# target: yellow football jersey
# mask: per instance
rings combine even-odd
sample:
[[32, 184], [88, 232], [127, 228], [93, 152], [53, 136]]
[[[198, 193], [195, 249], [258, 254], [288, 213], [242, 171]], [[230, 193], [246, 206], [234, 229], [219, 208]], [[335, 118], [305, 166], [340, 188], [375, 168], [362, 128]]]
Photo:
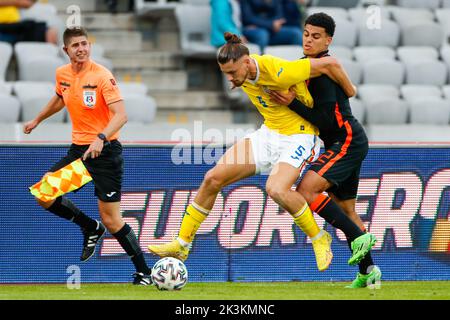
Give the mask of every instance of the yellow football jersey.
[[242, 86], [243, 91], [248, 95], [251, 101], [264, 118], [264, 124], [270, 129], [284, 135], [301, 134], [319, 134], [319, 130], [313, 125], [286, 106], [280, 105], [271, 100], [267, 90], [286, 91], [291, 87], [295, 85], [295, 89], [298, 99], [304, 104], [313, 108], [313, 99], [308, 90], [306, 82], [310, 75], [310, 63], [309, 59], [301, 59], [294, 61], [289, 61], [269, 55], [259, 55], [253, 54], [249, 56], [256, 62], [257, 70], [257, 75], [255, 80], [251, 80], [247, 79]]
[[6, 6], [4, 7], [0, 7], [0, 23], [14, 23], [19, 22], [20, 18], [20, 14], [18, 9], [14, 6]]

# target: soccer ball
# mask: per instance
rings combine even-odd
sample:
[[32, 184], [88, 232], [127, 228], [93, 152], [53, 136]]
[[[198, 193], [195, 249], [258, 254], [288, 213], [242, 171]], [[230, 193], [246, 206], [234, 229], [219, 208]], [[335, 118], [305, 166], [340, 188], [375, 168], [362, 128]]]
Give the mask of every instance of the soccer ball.
[[188, 273], [186, 267], [183, 262], [175, 258], [171, 257], [165, 257], [156, 262], [152, 269], [152, 273], [151, 275], [153, 282], [159, 290], [179, 290], [185, 286], [187, 282], [188, 278]]

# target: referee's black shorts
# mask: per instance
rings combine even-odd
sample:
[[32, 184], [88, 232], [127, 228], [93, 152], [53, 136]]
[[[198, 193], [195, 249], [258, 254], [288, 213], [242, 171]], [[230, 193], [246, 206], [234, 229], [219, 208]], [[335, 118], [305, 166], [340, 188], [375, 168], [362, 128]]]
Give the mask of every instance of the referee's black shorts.
[[[89, 158], [84, 161], [83, 162], [92, 177], [95, 188], [95, 194], [99, 200], [106, 202], [120, 202], [123, 171], [123, 167], [122, 144], [117, 140], [113, 140], [105, 144], [103, 149], [99, 157], [93, 159]], [[67, 155], [51, 167], [49, 171], [53, 172], [67, 165], [77, 159], [82, 157], [85, 152], [89, 147], [89, 145], [80, 145], [72, 144], [69, 149]]]
[[368, 143], [367, 139], [355, 139], [351, 140], [347, 139], [343, 142], [337, 141], [328, 148], [316, 161], [311, 164], [310, 169], [314, 171], [334, 185], [325, 191], [332, 193], [341, 200], [355, 199], [357, 195], [361, 165], [368, 152]]

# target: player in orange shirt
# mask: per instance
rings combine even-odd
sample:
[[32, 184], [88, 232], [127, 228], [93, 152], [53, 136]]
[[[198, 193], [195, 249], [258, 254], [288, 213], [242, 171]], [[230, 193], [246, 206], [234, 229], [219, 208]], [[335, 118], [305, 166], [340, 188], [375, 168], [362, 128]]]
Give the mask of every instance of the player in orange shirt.
[[54, 172], [75, 160], [81, 158], [92, 177], [98, 202], [99, 211], [102, 222], [92, 219], [86, 215], [67, 198], [63, 196], [51, 201], [45, 202], [38, 200], [39, 205], [58, 216], [74, 222], [79, 225], [84, 236], [84, 242], [81, 261], [87, 261], [94, 253], [97, 242], [105, 232], [105, 226], [131, 258], [136, 270], [133, 283], [139, 285], [151, 285], [150, 270], [146, 263], [141, 249], [134, 233], [130, 226], [123, 221], [120, 212], [120, 203], [123, 168], [122, 146], [118, 140], [120, 128], [128, 121], [123, 100], [118, 87], [113, 76], [109, 70], [91, 60], [90, 55], [91, 48], [86, 31], [82, 28], [65, 29], [64, 36], [64, 50], [70, 59], [70, 63], [61, 67], [56, 70], [56, 94], [34, 119], [24, 124], [23, 130], [27, 135], [44, 120], [61, 110], [66, 106], [72, 122], [72, 144], [67, 155], [53, 166], [48, 172]]

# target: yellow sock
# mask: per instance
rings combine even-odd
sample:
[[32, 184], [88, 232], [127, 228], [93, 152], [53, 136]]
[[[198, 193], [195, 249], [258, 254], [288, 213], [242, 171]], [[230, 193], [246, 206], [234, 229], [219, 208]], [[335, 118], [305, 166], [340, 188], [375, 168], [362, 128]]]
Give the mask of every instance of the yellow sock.
[[293, 215], [294, 221], [299, 228], [308, 236], [312, 238], [319, 234], [320, 230], [319, 226], [318, 226], [308, 205], [309, 204], [305, 204], [297, 213]]
[[179, 238], [188, 243], [192, 242], [198, 229], [203, 221], [205, 220], [210, 210], [205, 209], [195, 203], [191, 203], [186, 210], [185, 214], [183, 218], [179, 233]]

